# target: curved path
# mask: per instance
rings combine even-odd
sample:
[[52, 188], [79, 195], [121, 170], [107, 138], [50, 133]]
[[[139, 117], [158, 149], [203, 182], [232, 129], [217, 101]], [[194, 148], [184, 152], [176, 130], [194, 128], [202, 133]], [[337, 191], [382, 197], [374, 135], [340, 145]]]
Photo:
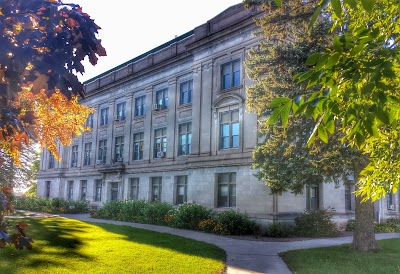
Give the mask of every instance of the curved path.
[[[100, 223], [105, 223], [129, 226], [159, 232], [176, 235], [213, 244], [225, 250], [227, 254], [227, 260], [226, 262], [228, 274], [254, 273], [283, 274], [290, 274], [291, 272], [278, 254], [279, 253], [291, 250], [340, 245], [352, 242], [352, 236], [346, 237], [307, 240], [291, 242], [264, 242], [258, 241], [238, 240], [219, 236], [212, 234], [195, 231], [178, 229], [169, 227], [135, 223], [91, 218], [89, 214], [63, 214], [62, 217], [80, 220], [87, 222]], [[384, 234], [376, 234], [376, 239], [400, 238], [400, 233], [386, 233]]]

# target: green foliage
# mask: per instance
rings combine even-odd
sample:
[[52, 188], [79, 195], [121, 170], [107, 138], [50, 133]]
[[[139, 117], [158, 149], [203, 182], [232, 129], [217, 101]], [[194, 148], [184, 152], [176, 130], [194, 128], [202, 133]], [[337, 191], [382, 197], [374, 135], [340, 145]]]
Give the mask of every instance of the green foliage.
[[302, 237], [335, 237], [339, 235], [339, 232], [335, 223], [331, 219], [335, 212], [330, 209], [324, 209], [320, 210], [310, 210], [305, 212], [299, 216], [295, 218], [295, 234]]
[[183, 204], [178, 206], [177, 208], [173, 209], [171, 214], [172, 220], [170, 225], [173, 227], [185, 229], [197, 230], [201, 221], [209, 219], [212, 214], [212, 210], [208, 209], [201, 205], [194, 203]]
[[66, 200], [59, 198], [30, 197], [15, 197], [13, 202], [16, 209], [32, 211], [59, 214], [68, 213], [84, 213], [89, 211], [88, 206], [89, 206], [88, 201], [84, 200]]
[[284, 238], [289, 237], [294, 235], [294, 226], [290, 224], [286, 224], [281, 222], [273, 222], [275, 223], [268, 224], [264, 232], [264, 236], [269, 237], [280, 238]]
[[155, 202], [151, 202], [147, 203], [145, 207], [141, 210], [141, 217], [140, 222], [143, 223], [159, 225], [167, 225], [167, 221], [164, 217], [169, 214], [173, 208], [169, 203], [168, 203], [156, 201]]
[[355, 227], [355, 220], [348, 220], [348, 221], [346, 225], [346, 231], [354, 231]]
[[235, 235], [242, 235], [258, 233], [259, 229], [258, 225], [245, 214], [238, 212], [234, 210], [230, 210], [222, 212], [215, 217], [217, 224], [223, 228], [218, 234]]

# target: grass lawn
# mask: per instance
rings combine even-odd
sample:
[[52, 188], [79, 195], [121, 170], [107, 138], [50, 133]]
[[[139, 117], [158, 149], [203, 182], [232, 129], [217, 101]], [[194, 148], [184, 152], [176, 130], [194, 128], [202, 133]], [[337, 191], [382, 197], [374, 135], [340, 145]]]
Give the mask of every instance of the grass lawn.
[[379, 252], [357, 252], [350, 249], [350, 245], [345, 245], [333, 247], [298, 250], [281, 253], [280, 255], [293, 273], [322, 273], [326, 274], [333, 273], [347, 274], [354, 273], [366, 274], [369, 273], [373, 274], [380, 273], [400, 273], [400, 239], [387, 239], [378, 241], [381, 248]]
[[[90, 224], [75, 220], [60, 218], [45, 218], [43, 219], [25, 219], [24, 221], [28, 224], [27, 233], [34, 240], [32, 252], [27, 250], [19, 251], [12, 247], [0, 250], [0, 273], [14, 274], [31, 273], [112, 273], [218, 273], [224, 271], [225, 252], [216, 246], [172, 235], [148, 231], [125, 226], [120, 226], [104, 224]], [[9, 220], [15, 222], [21, 220]]]

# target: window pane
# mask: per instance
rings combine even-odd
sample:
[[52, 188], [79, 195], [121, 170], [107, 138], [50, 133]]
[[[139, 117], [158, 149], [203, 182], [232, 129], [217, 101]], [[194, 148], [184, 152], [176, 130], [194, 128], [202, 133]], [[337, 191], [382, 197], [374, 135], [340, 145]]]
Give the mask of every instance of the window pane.
[[229, 205], [231, 207], [235, 207], [236, 205], [236, 186], [235, 184], [231, 184], [230, 186], [230, 190]]
[[218, 206], [223, 207], [227, 207], [228, 205], [228, 200], [229, 190], [228, 185], [219, 185], [218, 205]]
[[231, 120], [232, 122], [237, 121], [239, 121], [239, 111], [237, 110], [233, 111], [231, 113]]
[[221, 121], [219, 122], [224, 123], [228, 123], [230, 120], [230, 116], [229, 112], [224, 112], [226, 113], [221, 113]]
[[224, 76], [223, 77], [223, 89], [227, 89], [231, 87], [231, 80], [230, 75], [226, 75]]

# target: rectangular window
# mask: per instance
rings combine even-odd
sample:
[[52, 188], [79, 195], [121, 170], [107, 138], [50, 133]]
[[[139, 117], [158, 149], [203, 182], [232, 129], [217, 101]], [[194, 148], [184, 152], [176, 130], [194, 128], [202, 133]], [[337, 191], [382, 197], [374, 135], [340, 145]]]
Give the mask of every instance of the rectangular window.
[[152, 201], [161, 201], [162, 193], [162, 177], [154, 177], [150, 179], [152, 179], [151, 200]]
[[131, 178], [130, 181], [130, 199], [135, 200], [139, 199], [138, 198], [139, 192], [139, 178]]
[[100, 115], [100, 124], [101, 126], [106, 125], [108, 125], [108, 119], [109, 113], [108, 115], [109, 108], [107, 107], [102, 109], [101, 108]]
[[91, 164], [91, 155], [92, 143], [90, 142], [91, 143], [86, 143], [85, 146], [84, 163], [85, 166], [87, 166]]
[[72, 181], [68, 181], [68, 200], [72, 200], [73, 198], [74, 186], [74, 182]]
[[191, 132], [191, 123], [187, 123], [179, 125], [179, 140], [178, 155], [189, 155], [191, 152], [191, 141], [192, 137]]
[[222, 65], [221, 68], [221, 84], [222, 90], [227, 89], [241, 85], [240, 84], [240, 60], [236, 60]]
[[395, 210], [395, 206], [394, 195], [393, 193], [388, 193], [386, 197], [387, 203], [387, 209], [390, 210], [394, 211]]
[[167, 130], [166, 128], [162, 128], [160, 129], [156, 129], [155, 132], [155, 136], [154, 145], [155, 143], [154, 152], [154, 158], [161, 158], [166, 156], [167, 142], [167, 138], [166, 136]]
[[81, 187], [80, 196], [81, 200], [82, 200], [86, 199], [87, 193], [87, 182], [86, 180], [82, 180], [81, 183]]
[[224, 112], [220, 114], [220, 149], [238, 148], [239, 146], [239, 110], [232, 110], [230, 111]]
[[164, 89], [156, 92], [156, 109], [167, 109], [168, 107], [168, 89]]
[[76, 145], [74, 146], [72, 146], [71, 151], [71, 167], [77, 167], [78, 157], [78, 146]]
[[144, 137], [144, 133], [142, 132], [140, 133], [135, 133], [133, 139], [133, 160], [142, 160], [143, 158]]
[[348, 210], [352, 210], [351, 201], [351, 186], [346, 184], [345, 187], [345, 209]]
[[218, 207], [236, 207], [236, 173], [221, 173], [223, 174], [218, 174], [217, 181], [218, 179]]
[[316, 185], [312, 185], [307, 187], [307, 209], [310, 210], [318, 210], [319, 208], [319, 187]]
[[89, 114], [89, 115], [85, 124], [86, 128], [87, 127], [93, 128], [93, 114]]
[[187, 201], [187, 176], [178, 176], [177, 179], [176, 199], [176, 203], [177, 205], [186, 203]]
[[119, 103], [117, 104], [117, 108], [116, 119], [119, 120], [125, 120], [126, 118], [126, 102], [121, 102], [123, 103]]
[[190, 80], [180, 84], [180, 104], [187, 104], [192, 102], [192, 96], [193, 82], [194, 81]]
[[46, 181], [45, 184], [45, 196], [46, 198], [50, 198], [50, 187], [51, 183], [50, 181]]
[[146, 115], [145, 114], [146, 108], [145, 102], [146, 96], [142, 96], [135, 99], [135, 117], [142, 116]]
[[98, 155], [98, 160], [97, 164], [104, 164], [106, 163], [107, 147], [107, 140], [99, 140]]
[[110, 188], [110, 193], [111, 201], [119, 200], [118, 199], [118, 182], [112, 182]]
[[100, 202], [101, 201], [102, 189], [102, 180], [100, 179], [95, 181], [95, 200], [96, 202]]
[[124, 136], [120, 136], [115, 138], [115, 162], [123, 162], [124, 146]]
[[48, 163], [48, 169], [54, 169], [54, 163], [55, 163], [53, 154], [50, 152], [48, 152], [49, 157], [48, 160], [49, 158]]

